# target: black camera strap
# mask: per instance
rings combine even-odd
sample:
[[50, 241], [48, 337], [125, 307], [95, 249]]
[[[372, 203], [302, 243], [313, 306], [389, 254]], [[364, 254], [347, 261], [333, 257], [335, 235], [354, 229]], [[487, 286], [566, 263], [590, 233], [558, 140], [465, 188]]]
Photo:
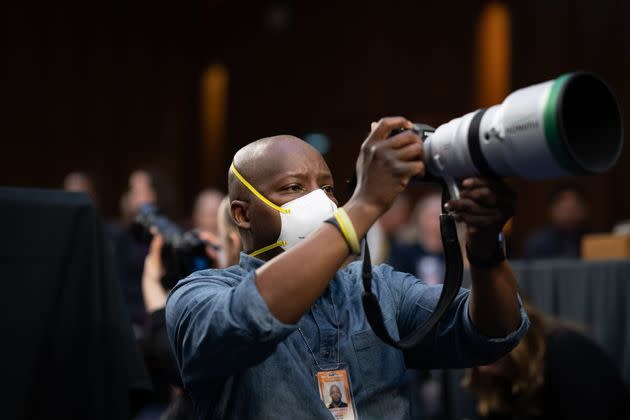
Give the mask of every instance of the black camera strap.
[[[440, 214], [440, 233], [444, 250], [444, 262], [446, 266], [444, 274], [444, 281], [437, 305], [427, 320], [416, 328], [412, 333], [398, 341], [394, 340], [387, 330], [377, 296], [372, 293], [372, 262], [367, 240], [363, 240], [363, 266], [361, 272], [363, 283], [363, 311], [375, 335], [386, 343], [402, 350], [408, 350], [418, 346], [423, 339], [430, 333], [450, 307], [458, 293], [461, 286], [464, 273], [464, 263], [457, 233], [457, 227], [453, 214]], [[447, 183], [442, 179], [427, 174], [421, 181], [441, 184], [442, 190], [442, 206], [451, 198]], [[415, 129], [425, 137], [425, 131], [434, 131], [431, 127], [424, 125], [416, 125]], [[352, 183], [356, 186], [356, 173]]]
[[[457, 295], [461, 286], [463, 277], [463, 259], [457, 233], [457, 229], [453, 214], [440, 214], [440, 228], [445, 260], [445, 273], [441, 293], [436, 306], [428, 319], [407, 336], [397, 341], [392, 338], [385, 325], [383, 314], [376, 295], [372, 291], [372, 269], [371, 258], [367, 241], [363, 239], [362, 250], [362, 280], [364, 288], [362, 299], [367, 320], [376, 335], [387, 344], [402, 350], [408, 350], [418, 346], [425, 337], [432, 331], [449, 308]], [[457, 196], [454, 180], [450, 180], [451, 184], [446, 180], [427, 173], [424, 177], [412, 180], [412, 182], [440, 184], [442, 191], [442, 204], [444, 205], [449, 199]], [[424, 124], [414, 124], [412, 130], [426, 140], [427, 135], [435, 131], [434, 127]], [[349, 183], [349, 191], [353, 192], [357, 183], [357, 175], [355, 171], [352, 179]], [[404, 129], [392, 131], [390, 137], [404, 130]], [[449, 185], [454, 188], [449, 189]], [[456, 195], [451, 197], [451, 193]]]
[[[457, 295], [461, 286], [463, 275], [463, 259], [457, 233], [456, 223], [452, 214], [440, 214], [440, 228], [446, 266], [443, 287], [438, 302], [429, 319], [419, 326], [409, 335], [397, 341], [392, 338], [385, 325], [382, 311], [377, 296], [372, 293], [372, 267], [370, 254], [367, 241], [363, 240], [363, 253], [362, 276], [364, 290], [362, 297], [364, 309], [367, 319], [375, 334], [386, 343], [402, 350], [408, 350], [418, 346], [423, 339], [434, 329]], [[448, 192], [445, 184], [443, 182], [443, 203], [448, 198]]]

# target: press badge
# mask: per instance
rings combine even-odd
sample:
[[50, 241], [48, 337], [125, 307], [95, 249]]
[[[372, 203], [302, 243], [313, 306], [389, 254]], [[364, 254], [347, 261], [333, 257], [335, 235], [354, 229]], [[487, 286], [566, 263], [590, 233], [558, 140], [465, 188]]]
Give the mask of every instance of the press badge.
[[337, 370], [318, 371], [316, 375], [319, 389], [320, 397], [325, 406], [328, 408], [335, 419], [344, 420], [358, 420], [348, 373], [346, 369], [339, 369]]

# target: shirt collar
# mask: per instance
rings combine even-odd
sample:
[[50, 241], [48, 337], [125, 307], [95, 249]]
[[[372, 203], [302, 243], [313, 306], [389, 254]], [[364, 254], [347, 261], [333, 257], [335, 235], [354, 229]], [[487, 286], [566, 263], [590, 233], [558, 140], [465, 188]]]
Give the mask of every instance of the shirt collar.
[[240, 258], [239, 265], [247, 271], [251, 271], [255, 270], [264, 264], [266, 261], [251, 256], [244, 252], [240, 252]]

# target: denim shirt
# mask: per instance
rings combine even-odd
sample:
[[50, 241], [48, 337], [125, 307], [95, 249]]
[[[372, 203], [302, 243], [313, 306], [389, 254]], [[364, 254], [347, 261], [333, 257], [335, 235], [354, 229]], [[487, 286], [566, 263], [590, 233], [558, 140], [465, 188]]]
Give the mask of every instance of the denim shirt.
[[[242, 419], [276, 419], [280, 418], [329, 419], [334, 418], [320, 398], [316, 381], [317, 367], [313, 357], [324, 368], [334, 366], [339, 358], [348, 371], [359, 419], [408, 418], [410, 408], [406, 368], [460, 368], [487, 363], [497, 359], [511, 350], [527, 330], [529, 322], [519, 299], [521, 322], [516, 330], [503, 338], [487, 338], [476, 332], [468, 316], [469, 290], [462, 289], [448, 312], [419, 348], [406, 353], [387, 345], [374, 335], [363, 312], [361, 294], [363, 290], [360, 263], [353, 263], [338, 271], [326, 290], [295, 325], [282, 323], [271, 314], [255, 284], [255, 270], [265, 262], [241, 253], [240, 264], [221, 270], [199, 271], [179, 282], [169, 295], [166, 307], [167, 331], [184, 383], [201, 418]], [[409, 274], [398, 272], [386, 264], [373, 267], [373, 291], [378, 297], [389, 332], [396, 339], [409, 333], [428, 318], [440, 295], [441, 285], [429, 286]], [[300, 327], [305, 337], [296, 330]]]

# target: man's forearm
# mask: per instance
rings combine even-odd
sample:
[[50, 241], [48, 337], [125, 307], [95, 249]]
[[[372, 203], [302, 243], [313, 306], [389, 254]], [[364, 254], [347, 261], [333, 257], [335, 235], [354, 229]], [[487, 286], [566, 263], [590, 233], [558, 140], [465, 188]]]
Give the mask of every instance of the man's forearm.
[[471, 266], [471, 290], [469, 306], [469, 315], [473, 324], [478, 331], [488, 337], [502, 337], [518, 328], [520, 321], [520, 315], [517, 297], [517, 283], [511, 268], [508, 263], [505, 261], [492, 269], [480, 269]]
[[[329, 224], [325, 223], [308, 238], [289, 250], [274, 258], [257, 270], [256, 275], [256, 286], [272, 314], [279, 320], [286, 323], [296, 323], [323, 292], [332, 278], [348, 256], [348, 245], [343, 237], [336, 228]], [[353, 224], [359, 238], [364, 237], [370, 227], [380, 215], [380, 210], [351, 199], [344, 208], [347, 212]]]

